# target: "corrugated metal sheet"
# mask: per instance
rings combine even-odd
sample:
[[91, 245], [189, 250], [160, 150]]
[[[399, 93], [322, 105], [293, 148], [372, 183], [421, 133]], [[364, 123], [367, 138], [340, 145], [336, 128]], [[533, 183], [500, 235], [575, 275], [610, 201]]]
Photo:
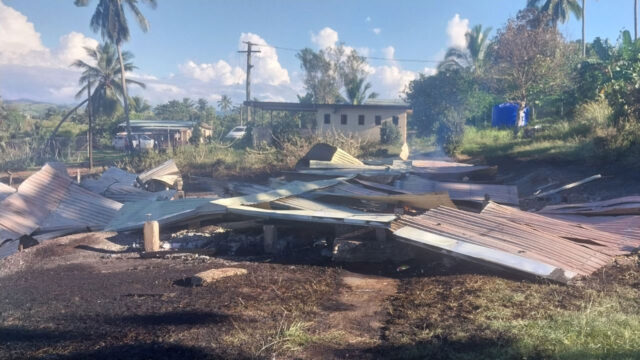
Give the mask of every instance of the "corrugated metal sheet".
[[[452, 241], [478, 246], [482, 248], [510, 254], [561, 269], [566, 273], [565, 277], [570, 278], [570, 274], [588, 275], [610, 262], [612, 257], [556, 235], [547, 233], [500, 218], [484, 214], [478, 214], [442, 207], [427, 212], [423, 215], [414, 217], [404, 216], [392, 225], [394, 231], [408, 227]], [[430, 241], [431, 246], [436, 246], [437, 242]], [[444, 240], [443, 244], [450, 244]], [[528, 271], [522, 267], [521, 271]]]
[[567, 239], [577, 241], [583, 245], [597, 251], [612, 255], [616, 255], [627, 254], [640, 246], [640, 239], [633, 239], [613, 233], [602, 231], [590, 226], [586, 226], [582, 224], [559, 220], [533, 213], [527, 212], [490, 202], [483, 210], [482, 214], [503, 218], [518, 224], [546, 233], [554, 234]]
[[0, 201], [4, 199], [15, 192], [17, 190], [12, 187], [3, 183], [0, 182]]
[[629, 196], [602, 201], [586, 203], [551, 205], [545, 207], [539, 211], [540, 213], [553, 214], [567, 214], [590, 215], [640, 215], [640, 196]]
[[17, 252], [18, 251], [19, 243], [20, 243], [19, 239], [14, 239], [16, 240], [7, 240], [3, 242], [0, 242], [0, 259], [2, 259], [11, 255]]
[[150, 192], [137, 187], [137, 175], [129, 173], [120, 169], [112, 167], [108, 169], [97, 179], [87, 178], [82, 181], [80, 185], [84, 188], [90, 191], [108, 198], [122, 203], [146, 200], [169, 200], [175, 196], [176, 190], [166, 190], [158, 192]]
[[124, 204], [120, 211], [114, 216], [106, 227], [106, 230], [113, 231], [119, 231], [140, 230], [146, 221], [150, 220], [154, 220], [159, 222], [161, 226], [173, 225], [178, 223], [196, 220], [201, 217], [221, 215], [226, 212], [226, 207], [211, 203], [212, 199], [202, 198], [189, 198], [170, 201], [142, 201]]
[[228, 206], [228, 212], [234, 214], [266, 219], [273, 219], [300, 222], [308, 222], [338, 224], [379, 227], [385, 228], [389, 226], [391, 221], [396, 219], [396, 215], [354, 212], [350, 214], [328, 210], [315, 211], [303, 210], [276, 210], [264, 209], [248, 206]]
[[339, 178], [335, 179], [323, 180], [311, 182], [293, 181], [278, 189], [273, 190], [261, 193], [256, 193], [243, 196], [216, 200], [212, 203], [225, 206], [242, 205], [252, 205], [262, 203], [266, 203], [287, 197], [299, 195], [308, 192], [333, 186], [349, 179], [347, 178]]
[[138, 175], [138, 182], [141, 184], [145, 184], [150, 181], [153, 180], [161, 182], [169, 186], [174, 186], [176, 182], [181, 176], [180, 172], [175, 163], [173, 159], [167, 161], [154, 168], [144, 172]]
[[519, 205], [519, 199], [517, 186], [507, 185], [483, 184], [447, 182], [442, 182], [425, 179], [415, 176], [410, 175], [405, 179], [397, 180], [394, 185], [399, 189], [413, 193], [448, 192], [451, 199], [454, 200], [480, 202], [485, 201], [487, 196], [493, 201], [504, 204]]
[[640, 216], [635, 215], [619, 216], [588, 216], [576, 215], [554, 214], [546, 214], [550, 217], [583, 225], [603, 231], [620, 235], [625, 236], [635, 241], [640, 239]]
[[102, 229], [115, 214], [122, 204], [93, 193], [73, 183], [64, 166], [58, 163], [45, 164], [42, 169], [28, 178], [19, 186], [18, 191], [0, 202], [0, 241], [24, 235], [32, 234], [36, 229], [40, 233], [51, 231], [63, 231], [70, 232], [81, 231], [85, 229], [96, 230]]
[[418, 174], [424, 176], [434, 179], [445, 180], [450, 180], [461, 179], [466, 176], [473, 177], [494, 177], [497, 173], [497, 166], [475, 165], [437, 160], [414, 160], [412, 163], [412, 173]]

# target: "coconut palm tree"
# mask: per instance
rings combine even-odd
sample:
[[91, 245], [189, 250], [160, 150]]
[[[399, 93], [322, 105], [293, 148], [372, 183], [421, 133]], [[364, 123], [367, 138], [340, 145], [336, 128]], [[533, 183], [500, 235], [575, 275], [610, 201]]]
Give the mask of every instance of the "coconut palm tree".
[[[84, 93], [88, 91], [89, 86], [93, 87], [90, 101], [91, 107], [91, 114], [95, 117], [100, 115], [105, 116], [112, 116], [116, 113], [125, 94], [124, 88], [121, 81], [121, 72], [124, 67], [125, 71], [131, 71], [136, 68], [131, 62], [133, 55], [129, 52], [125, 51], [120, 54], [125, 66], [120, 67], [119, 58], [115, 46], [109, 43], [105, 43], [94, 48], [85, 48], [90, 58], [95, 61], [94, 66], [82, 60], [77, 60], [71, 65], [82, 70], [82, 72], [79, 82], [82, 87], [76, 94], [76, 98], [80, 98], [84, 97]], [[49, 138], [48, 144], [54, 138], [61, 125], [66, 121], [68, 117], [84, 104], [90, 99], [85, 99], [64, 116], [54, 129]], [[140, 86], [144, 88], [146, 84], [130, 79], [126, 79], [127, 82]]]
[[147, 101], [143, 98], [140, 96], [134, 96], [130, 98], [131, 109], [132, 107], [133, 111], [139, 114], [145, 113], [151, 109], [151, 107]]
[[[121, 70], [120, 74], [123, 93], [122, 101], [123, 100], [127, 134], [129, 144], [132, 144], [127, 87], [125, 63], [122, 54], [121, 47], [123, 43], [129, 40], [130, 36], [130, 31], [124, 9], [124, 4], [131, 11], [143, 31], [146, 32], [149, 27], [149, 23], [138, 7], [138, 2], [143, 2], [153, 8], [157, 6], [157, 0], [98, 0], [98, 4], [90, 22], [90, 26], [94, 32], [100, 32], [103, 39], [115, 44], [117, 51]], [[87, 6], [91, 0], [74, 0], [75, 6]]]
[[558, 22], [566, 23], [568, 21], [571, 13], [578, 20], [582, 19], [582, 8], [578, 2], [578, 0], [527, 0], [527, 7], [536, 8], [543, 12], [547, 13], [551, 16], [551, 20], [554, 26], [557, 26]]
[[370, 82], [366, 82], [366, 77], [352, 76], [345, 79], [344, 84], [346, 98], [345, 100], [349, 103], [353, 105], [359, 105], [364, 103], [368, 99], [373, 99], [378, 97], [378, 94], [374, 92], [369, 92], [372, 86]]
[[467, 42], [467, 49], [473, 63], [474, 68], [478, 69], [481, 68], [484, 61], [486, 51], [488, 44], [489, 35], [493, 28], [489, 27], [483, 29], [482, 25], [478, 24], [465, 34]]
[[227, 113], [232, 109], [233, 105], [230, 97], [226, 95], [222, 95], [221, 99], [217, 102], [217, 104], [219, 108], [222, 112]]

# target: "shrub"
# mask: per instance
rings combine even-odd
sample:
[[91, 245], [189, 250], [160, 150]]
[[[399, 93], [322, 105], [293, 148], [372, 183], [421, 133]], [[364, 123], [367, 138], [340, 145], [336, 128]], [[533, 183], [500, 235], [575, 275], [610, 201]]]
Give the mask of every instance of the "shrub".
[[582, 104], [577, 108], [574, 116], [576, 120], [597, 127], [604, 127], [609, 125], [613, 111], [611, 107], [605, 99], [599, 99]]
[[400, 132], [397, 127], [390, 122], [386, 121], [382, 125], [380, 129], [380, 138], [382, 144], [396, 144], [400, 142], [401, 136]]
[[458, 111], [450, 109], [444, 112], [440, 122], [437, 124], [436, 133], [436, 140], [446, 153], [451, 155], [458, 151], [462, 143], [465, 128], [464, 125], [465, 120]]

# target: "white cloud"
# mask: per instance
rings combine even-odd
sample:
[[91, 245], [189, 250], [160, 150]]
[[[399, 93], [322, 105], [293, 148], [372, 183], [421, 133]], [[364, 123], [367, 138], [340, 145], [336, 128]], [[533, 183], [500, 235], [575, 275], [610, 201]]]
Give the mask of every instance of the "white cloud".
[[338, 33], [334, 30], [328, 27], [324, 27], [320, 32], [316, 34], [312, 33], [311, 36], [311, 41], [318, 46], [319, 49], [324, 49], [330, 47], [334, 47], [337, 43], [339, 39], [338, 37]]
[[245, 78], [245, 73], [239, 66], [233, 67], [223, 60], [219, 60], [215, 63], [203, 63], [199, 64], [192, 61], [187, 61], [186, 63], [179, 65], [179, 69], [185, 76], [204, 82], [215, 82], [224, 85], [228, 85], [241, 84]]
[[66, 67], [75, 61], [79, 59], [89, 62], [91, 61], [89, 56], [88, 56], [85, 48], [96, 48], [99, 43], [95, 39], [87, 37], [80, 33], [76, 32], [72, 32], [61, 37], [59, 46], [55, 51], [55, 63], [62, 67]]
[[422, 72], [424, 74], [427, 76], [435, 75], [437, 73], [437, 69], [435, 68], [425, 67]]
[[379, 35], [381, 32], [382, 31], [381, 28], [373, 28], [372, 31], [375, 35]]
[[27, 17], [12, 8], [5, 5], [0, 0], [0, 50], [0, 64], [24, 64], [25, 61], [29, 62], [31, 57], [38, 59], [50, 56], [49, 50], [43, 45], [39, 34], [32, 23], [28, 21]]
[[[289, 84], [290, 80], [288, 72], [279, 62], [278, 56], [275, 48], [267, 46], [261, 46], [257, 48], [261, 51], [253, 55], [252, 60], [254, 67], [252, 71], [255, 80], [251, 80], [257, 84], [264, 83], [275, 86]], [[252, 33], [242, 33], [239, 40], [239, 48], [245, 48], [243, 41], [261, 44], [269, 45], [264, 39], [257, 35]]]
[[389, 46], [387, 47], [386, 47], [381, 50], [384, 58], [387, 59], [394, 59], [395, 53], [395, 49], [393, 46]]
[[460, 48], [466, 48], [467, 42], [466, 38], [466, 34], [469, 30], [469, 19], [461, 19], [459, 14], [455, 14], [455, 16], [448, 22], [446, 31], [448, 36], [448, 42], [449, 46]]
[[373, 90], [380, 93], [382, 98], [398, 98], [405, 89], [408, 84], [417, 77], [416, 73], [412, 71], [403, 69], [396, 65], [383, 65], [375, 68], [375, 72], [372, 77]]

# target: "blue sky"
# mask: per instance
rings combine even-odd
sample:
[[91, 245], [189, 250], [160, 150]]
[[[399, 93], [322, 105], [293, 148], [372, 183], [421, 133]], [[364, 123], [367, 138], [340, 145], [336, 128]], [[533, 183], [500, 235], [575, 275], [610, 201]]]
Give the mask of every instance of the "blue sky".
[[[507, 0], [337, 1], [333, 0], [299, 1], [288, 0], [266, 1], [159, 0], [156, 11], [140, 5], [152, 25], [150, 31], [144, 34], [132, 23], [132, 40], [124, 47], [135, 54], [135, 63], [139, 68], [132, 76], [148, 83], [146, 91], [132, 90], [155, 103], [186, 96], [214, 101], [224, 94], [229, 94], [236, 102], [244, 98], [244, 56], [236, 52], [244, 40], [295, 49], [306, 47], [319, 48], [333, 45], [337, 40], [365, 55], [387, 58], [431, 60], [433, 62], [415, 62], [370, 60], [370, 78], [375, 90], [387, 98], [397, 97], [407, 83], [421, 72], [430, 74], [447, 47], [463, 45], [465, 29], [476, 24], [498, 28], [525, 5], [526, 0]], [[78, 73], [67, 66], [75, 59], [84, 57], [82, 46], [95, 46], [100, 37], [89, 29], [89, 21], [97, 0], [85, 8], [74, 7], [73, 0], [0, 0], [0, 96], [6, 99], [24, 98], [61, 103], [73, 103]], [[294, 51], [262, 47], [263, 52], [255, 58], [253, 95], [262, 100], [295, 100], [295, 95], [303, 92], [301, 72]], [[633, 27], [633, 0], [587, 0], [587, 39], [599, 36], [616, 40], [621, 29]], [[580, 22], [573, 19], [560, 29], [568, 39], [581, 37]]]

